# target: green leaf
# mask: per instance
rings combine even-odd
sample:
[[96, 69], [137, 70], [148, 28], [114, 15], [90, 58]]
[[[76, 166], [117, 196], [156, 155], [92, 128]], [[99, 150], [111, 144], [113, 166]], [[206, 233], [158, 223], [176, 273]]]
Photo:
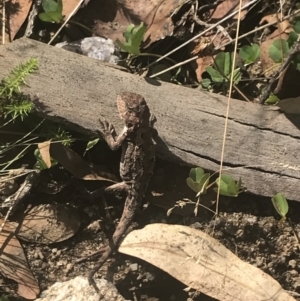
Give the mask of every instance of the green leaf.
[[59, 12], [49, 12], [47, 13], [40, 13], [39, 16], [40, 19], [45, 22], [49, 22], [54, 23], [52, 22], [59, 23], [60, 23], [63, 17], [61, 13]]
[[193, 168], [190, 170], [189, 177], [194, 181], [199, 183], [201, 179], [205, 173], [203, 169], [199, 167], [195, 168]]
[[0, 297], [0, 301], [10, 301], [8, 297], [3, 295], [3, 296]]
[[56, 1], [52, 0], [43, 0], [42, 2], [42, 6], [44, 10], [46, 13], [49, 12], [53, 12], [57, 11], [58, 7], [58, 3]]
[[288, 44], [290, 48], [294, 45], [298, 38], [298, 34], [293, 31], [289, 33], [289, 36], [287, 40]]
[[270, 47], [269, 50], [269, 55], [272, 59], [273, 61], [280, 64], [287, 55], [288, 54], [290, 49], [287, 41], [282, 39], [276, 39]]
[[238, 84], [241, 79], [242, 75], [239, 68], [234, 70], [233, 80], [234, 84]]
[[288, 203], [286, 199], [281, 193], [277, 193], [272, 199], [272, 202], [274, 207], [278, 213], [281, 217], [285, 217], [288, 212], [289, 208]]
[[212, 81], [216, 83], [223, 83], [224, 81], [224, 79], [222, 75], [217, 70], [210, 66], [208, 66], [207, 68], [206, 66], [206, 71], [208, 72], [211, 77]]
[[51, 18], [53, 22], [60, 23], [63, 17], [61, 13], [62, 12], [49, 12], [47, 13], [50, 18]]
[[57, 3], [57, 8], [56, 12], [60, 13], [61, 15], [62, 13], [63, 8], [63, 4], [62, 0], [58, 0]]
[[136, 27], [132, 24], [127, 27], [125, 33], [124, 31], [123, 35], [125, 39], [125, 43], [123, 43], [119, 40], [117, 38], [116, 43], [122, 50], [132, 55], [136, 55], [140, 54], [140, 46], [143, 40], [145, 32], [146, 32], [147, 28], [142, 22], [138, 27]]
[[298, 53], [294, 55], [293, 62], [295, 65], [296, 69], [300, 71], [300, 53]]
[[258, 44], [253, 44], [251, 45], [246, 45], [242, 47], [239, 53], [240, 57], [244, 60], [246, 64], [252, 63], [256, 61], [259, 58], [260, 54], [260, 49]]
[[277, 103], [279, 102], [277, 101], [281, 100], [275, 95], [271, 93], [270, 95], [265, 102], [265, 104], [269, 105], [273, 105]]
[[190, 169], [189, 178], [186, 179], [187, 185], [194, 191], [198, 194], [205, 194], [206, 192], [206, 188], [209, 182], [210, 175], [209, 173], [205, 173], [203, 169], [199, 167], [195, 168]]
[[126, 42], [129, 42], [127, 41], [131, 40], [132, 34], [133, 36], [133, 31], [135, 27], [135, 25], [133, 24], [129, 24], [131, 25], [128, 25], [124, 33], [123, 34], [124, 37]]
[[39, 16], [40, 20], [46, 22], [52, 22], [52, 18], [47, 14], [49, 13], [42, 12], [44, 13], [40, 13]]
[[231, 72], [231, 65], [232, 63], [231, 58], [231, 54], [228, 52], [221, 52], [216, 55], [215, 60], [213, 65], [216, 70], [220, 70], [220, 74], [222, 71], [227, 77]]
[[99, 138], [96, 138], [96, 139], [88, 141], [86, 148], [84, 152], [83, 156], [85, 156], [86, 152], [93, 148], [98, 142], [99, 140]]
[[299, 17], [295, 17], [295, 19], [293, 21], [293, 30], [297, 33], [299, 34], [300, 32], [300, 17], [298, 16]]
[[209, 78], [205, 78], [201, 81], [201, 85], [203, 89], [208, 89], [209, 88], [211, 84], [211, 80]]
[[[231, 176], [224, 174], [223, 173], [220, 180], [220, 177], [216, 179], [216, 183], [220, 188], [220, 194], [226, 196], [237, 197], [240, 190], [242, 183], [240, 178], [238, 182], [236, 182]], [[214, 188], [214, 191], [218, 192], [218, 188]]]

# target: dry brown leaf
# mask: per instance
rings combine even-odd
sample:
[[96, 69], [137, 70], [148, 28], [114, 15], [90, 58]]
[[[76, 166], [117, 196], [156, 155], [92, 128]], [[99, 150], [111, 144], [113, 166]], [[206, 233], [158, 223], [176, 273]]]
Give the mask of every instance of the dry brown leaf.
[[78, 4], [79, 4], [80, 0], [64, 0], [62, 1], [63, 3], [63, 7], [62, 14], [64, 17], [65, 20], [74, 10]]
[[281, 22], [280, 23], [281, 14], [269, 14], [271, 15], [264, 16], [259, 23], [261, 25], [265, 23], [269, 23], [273, 24], [275, 20], [279, 21], [277, 23], [278, 28], [272, 33], [268, 36], [268, 39], [281, 38], [281, 34], [286, 33], [291, 33], [289, 32], [293, 31], [292, 26], [289, 21], [290, 20], [285, 20]]
[[204, 232], [185, 226], [177, 225], [155, 224], [151, 224], [140, 230], [130, 232], [120, 246], [119, 251], [128, 255], [140, 258], [160, 268], [188, 286], [219, 300], [226, 301], [242, 300], [245, 301], [283, 301], [295, 301], [279, 284], [276, 280], [259, 269], [243, 261], [216, 240]]
[[[22, 25], [26, 19], [29, 11], [32, 4], [32, 0], [14, 0], [10, 1], [5, 1], [6, 7], [5, 5], [6, 11], [6, 18], [7, 22], [6, 27], [6, 35], [5, 39], [6, 43], [10, 42], [12, 41]], [[2, 28], [2, 16], [0, 22]], [[2, 41], [2, 38], [1, 31], [0, 35]]]
[[43, 160], [48, 168], [52, 167], [51, 166], [50, 148], [51, 140], [49, 140], [38, 144], [38, 149], [39, 149], [42, 160]]
[[[269, 54], [269, 49], [273, 42], [277, 39], [287, 40], [289, 35], [288, 34], [293, 30], [291, 25], [289, 21], [285, 20], [277, 23], [277, 29], [268, 36], [260, 45], [261, 60], [262, 68], [265, 73], [266, 76], [270, 76], [274, 71], [279, 68], [279, 64], [274, 70], [273, 66], [276, 66], [274, 62], [271, 58]], [[267, 23], [271, 23], [275, 20], [280, 18], [280, 15], [277, 16], [276, 14], [272, 14], [266, 16], [262, 18], [259, 24]]]
[[[21, 245], [16, 237], [12, 231], [14, 227], [12, 227], [7, 223], [4, 228], [0, 234], [0, 270], [1, 274], [5, 277], [13, 280], [18, 283], [18, 294], [26, 299], [35, 300], [40, 291], [38, 284], [34, 278], [27, 263], [27, 261]], [[0, 220], [1, 226], [4, 220]]]
[[117, 6], [111, 4], [112, 0], [106, 0], [102, 1], [100, 6], [96, 2], [88, 4], [95, 15], [95, 19], [96, 25], [94, 29], [95, 34], [101, 36], [112, 39], [114, 41], [117, 39], [124, 41], [123, 33], [125, 32], [128, 25], [133, 24], [137, 26], [142, 22], [148, 27], [147, 31], [145, 34], [144, 41], [146, 41], [147, 46], [156, 41], [170, 35], [173, 33], [174, 25], [170, 17], [172, 12], [177, 8], [180, 7], [184, 0], [172, 1], [174, 0], [162, 0], [140, 1], [139, 0], [123, 1]]
[[76, 177], [80, 179], [87, 180], [100, 180], [107, 181], [115, 183], [117, 180], [116, 176], [108, 172], [104, 172], [103, 170], [100, 170], [98, 166], [88, 164], [85, 160], [72, 150], [70, 148], [66, 147], [59, 143], [52, 143], [50, 147], [50, 152], [52, 157], [56, 160]]
[[73, 207], [57, 204], [45, 204], [36, 206], [27, 211], [20, 225], [20, 229], [17, 234], [18, 237], [26, 241], [36, 243], [49, 244], [63, 241], [73, 236], [78, 230], [80, 226], [80, 218], [78, 212]]
[[[231, 13], [237, 10], [238, 10], [240, 0], [226, 0], [222, 2], [214, 9], [216, 10], [211, 10], [211, 19], [221, 19], [225, 17]], [[245, 16], [247, 12], [247, 10], [245, 9], [241, 11], [241, 20], [244, 19]], [[242, 2], [242, 6], [246, 5], [250, 0], [243, 0]], [[238, 14], [236, 14], [233, 18], [233, 19], [237, 19], [238, 18]]]
[[199, 57], [196, 61], [197, 67], [195, 71], [197, 76], [198, 81], [201, 82], [202, 80], [202, 73], [206, 71], [206, 67], [210, 66], [213, 62], [213, 57], [211, 56], [207, 56], [203, 57]]
[[261, 25], [265, 22], [268, 23], [272, 23], [277, 20], [280, 21], [282, 18], [282, 13], [277, 13], [275, 14], [271, 14], [263, 16], [260, 22], [259, 21], [259, 25]]
[[[269, 76], [279, 68], [280, 66], [278, 63], [277, 68], [273, 68], [276, 64], [272, 59], [269, 54], [269, 49], [272, 44], [273, 44], [274, 40], [278, 39], [279, 38], [277, 35], [271, 39], [268, 39], [264, 41], [260, 44], [260, 55], [262, 68], [265, 73], [265, 74], [267, 77]], [[284, 33], [283, 32], [280, 36], [281, 39], [283, 40], [287, 40], [288, 38], [288, 34]]]

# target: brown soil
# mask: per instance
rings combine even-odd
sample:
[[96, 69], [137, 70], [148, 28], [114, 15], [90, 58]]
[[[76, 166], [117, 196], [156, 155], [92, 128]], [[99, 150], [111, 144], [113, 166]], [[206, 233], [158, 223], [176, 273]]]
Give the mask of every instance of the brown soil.
[[[244, 193], [237, 198], [220, 198], [220, 215], [214, 222], [212, 213], [203, 208], [199, 209], [198, 217], [193, 216], [194, 209], [191, 205], [183, 210], [178, 210], [167, 218], [166, 211], [162, 207], [169, 208], [177, 201], [184, 198], [194, 199], [194, 194], [187, 186], [185, 180], [189, 172], [189, 168], [181, 167], [158, 160], [156, 167], [149, 192], [144, 201], [150, 201], [150, 206], [145, 206], [136, 220], [140, 228], [149, 223], [183, 224], [192, 226], [211, 234], [215, 223], [214, 237], [218, 239], [228, 248], [242, 259], [258, 267], [276, 279], [287, 290], [296, 293], [295, 298], [300, 301], [300, 273], [299, 245], [292, 229], [288, 222], [279, 225], [280, 218], [269, 199], [252, 196]], [[73, 187], [67, 187], [59, 194], [46, 196], [36, 192], [27, 202], [32, 204], [47, 203], [70, 203], [79, 210], [81, 221], [81, 228], [73, 237], [60, 243], [49, 245], [23, 243], [29, 264], [43, 291], [57, 281], [63, 281], [81, 275], [87, 275], [95, 263], [90, 261], [73, 265], [76, 259], [96, 251], [103, 245], [112, 234], [114, 229], [113, 221], [121, 216], [123, 202], [108, 198], [108, 205], [114, 206], [109, 212], [111, 218], [107, 218], [101, 202], [92, 202], [83, 197], [79, 196]], [[208, 297], [191, 291], [185, 292], [184, 285], [154, 266], [135, 258], [116, 253], [95, 276], [104, 277], [114, 283], [125, 298], [133, 300], [135, 296], [138, 300], [186, 300], [191, 297], [195, 300], [213, 300]], [[289, 219], [296, 233], [300, 231], [299, 203], [290, 202]], [[9, 280], [0, 278], [2, 282], [2, 290], [9, 292], [10, 300], [22, 300], [13, 293], [17, 287]], [[156, 191], [155, 196], [151, 195], [150, 191]], [[159, 203], [161, 207], [154, 205]]]

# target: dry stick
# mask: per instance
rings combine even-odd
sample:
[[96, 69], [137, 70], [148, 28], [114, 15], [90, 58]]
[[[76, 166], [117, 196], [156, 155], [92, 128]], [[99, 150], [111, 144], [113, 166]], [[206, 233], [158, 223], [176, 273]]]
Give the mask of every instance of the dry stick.
[[[199, 59], [198, 58], [198, 56], [194, 56], [194, 57], [179, 63], [164, 70], [150, 76], [150, 78], [163, 74], [167, 72], [183, 65], [191, 61]], [[239, 40], [245, 37], [258, 31], [271, 26], [277, 23], [277, 21], [275, 21], [261, 26], [238, 37], [238, 41]], [[232, 40], [214, 48], [214, 50], [218, 50], [236, 41], [233, 38]], [[285, 20], [299, 13], [300, 9], [299, 9], [292, 14], [283, 18], [283, 20]], [[144, 70], [149, 67], [156, 63], [158, 61], [155, 61], [149, 65], [144, 68]], [[198, 37], [202, 35], [207, 32], [207, 30], [196, 36]], [[162, 59], [164, 58], [171, 53], [171, 52], [160, 58]], [[215, 27], [218, 23], [213, 25], [215, 26], [210, 27], [209, 30]], [[186, 44], [186, 43], [180, 46], [181, 47], [186, 45]], [[223, 22], [225, 19], [221, 21]]]
[[263, 90], [259, 103], [264, 104], [266, 100], [269, 96], [272, 91], [271, 90], [272, 85], [279, 77], [282, 72], [286, 69], [293, 59], [295, 55], [296, 54], [300, 52], [300, 35], [299, 35], [289, 54], [279, 69], [278, 69], [270, 80], [267, 87]]
[[[250, 35], [263, 29], [271, 26], [277, 23], [277, 20], [273, 21], [275, 22], [271, 22], [254, 29], [238, 37], [238, 39], [241, 39]], [[217, 46], [214, 50], [219, 50], [219, 49], [224, 47], [236, 41], [235, 40], [234, 38], [232, 41], [229, 41], [221, 45]], [[297, 10], [291, 14], [283, 18], [282, 20], [286, 20], [293, 16], [298, 15], [296, 14], [300, 13], [300, 9], [298, 10]]]
[[9, 208], [1, 226], [0, 227], [0, 233], [1, 233], [9, 216], [14, 212], [19, 204], [27, 197], [34, 185], [35, 185], [39, 175], [40, 171], [36, 170], [35, 171], [31, 171], [26, 177], [23, 183], [20, 187], [17, 192], [7, 198], [3, 203], [1, 207], [3, 208], [5, 207], [9, 207]]
[[[236, 35], [236, 39], [234, 47], [233, 58], [233, 63], [231, 69], [229, 92], [225, 121], [224, 131], [223, 138], [222, 149], [220, 161], [219, 176], [219, 178], [221, 178], [224, 158], [225, 148], [226, 137], [228, 125], [228, 121], [230, 104], [233, 85], [234, 71], [236, 58], [237, 48], [237, 44], [240, 26], [240, 19], [242, 7], [242, 0], [240, 0], [239, 3], [238, 19], [237, 24]], [[219, 184], [218, 186], [217, 196], [216, 207], [216, 216], [218, 215], [219, 211], [219, 206], [220, 190], [221, 186]]]
[[5, 4], [5, 0], [3, 0], [2, 5], [2, 43], [4, 46], [5, 42], [5, 33], [6, 17]]
[[39, 9], [41, 5], [42, 0], [36, 0], [33, 4], [31, 11], [28, 17], [27, 27], [26, 28], [24, 36], [29, 37], [30, 37], [33, 32], [33, 30], [35, 18], [37, 16]]
[[76, 7], [74, 9], [69, 15], [68, 17], [58, 30], [51, 39], [48, 43], [50, 45], [52, 42], [60, 32], [62, 29], [70, 19], [78, 10], [81, 5], [85, 0], [80, 0], [80, 1]]

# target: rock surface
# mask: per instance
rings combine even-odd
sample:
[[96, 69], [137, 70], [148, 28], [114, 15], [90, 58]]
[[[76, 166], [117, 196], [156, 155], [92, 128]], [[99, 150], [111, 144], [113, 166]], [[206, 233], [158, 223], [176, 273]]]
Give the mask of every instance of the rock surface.
[[96, 279], [95, 281], [99, 290], [98, 294], [93, 287], [88, 284], [87, 278], [80, 276], [75, 278], [64, 282], [57, 282], [53, 285], [47, 290], [43, 291], [40, 298], [36, 299], [36, 301], [100, 301], [126, 301], [118, 292], [115, 286], [111, 283], [104, 279]]

